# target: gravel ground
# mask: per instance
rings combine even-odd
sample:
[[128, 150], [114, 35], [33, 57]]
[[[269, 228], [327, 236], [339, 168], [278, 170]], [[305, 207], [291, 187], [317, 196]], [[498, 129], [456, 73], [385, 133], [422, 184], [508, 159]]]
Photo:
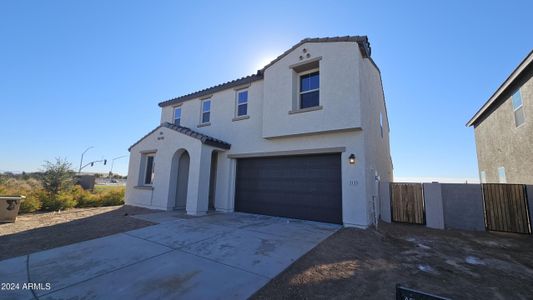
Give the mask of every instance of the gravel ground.
[[112, 206], [107, 207], [72, 209], [59, 212], [35, 213], [19, 215], [15, 223], [0, 223], [0, 260], [79, 242], [152, 225], [155, 223], [130, 217], [134, 215], [151, 213], [156, 211], [143, 208], [128, 206]]
[[533, 299], [533, 237], [528, 235], [497, 233], [435, 230], [414, 225], [396, 224], [380, 224], [379, 231], [372, 230], [343, 229], [320, 244], [278, 276], [254, 295], [254, 299], [395, 299], [395, 285], [399, 283], [405, 286], [454, 299]]

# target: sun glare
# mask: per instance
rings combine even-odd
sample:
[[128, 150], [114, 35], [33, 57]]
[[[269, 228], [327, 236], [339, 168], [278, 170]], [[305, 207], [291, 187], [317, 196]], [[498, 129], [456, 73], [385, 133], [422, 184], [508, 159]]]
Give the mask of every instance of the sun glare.
[[276, 58], [276, 56], [274, 55], [263, 55], [258, 58], [254, 66], [254, 71], [260, 70]]

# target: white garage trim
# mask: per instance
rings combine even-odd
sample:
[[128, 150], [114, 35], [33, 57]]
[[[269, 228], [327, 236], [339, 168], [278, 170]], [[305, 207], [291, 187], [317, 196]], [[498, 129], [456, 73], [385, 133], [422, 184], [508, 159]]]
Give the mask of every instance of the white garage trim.
[[249, 158], [254, 157], [277, 156], [281, 156], [304, 155], [311, 154], [334, 153], [346, 152], [346, 147], [332, 147], [330, 148], [317, 148], [313, 149], [293, 150], [285, 151], [263, 152], [246, 153], [238, 154], [228, 154], [227, 157], [230, 158]]

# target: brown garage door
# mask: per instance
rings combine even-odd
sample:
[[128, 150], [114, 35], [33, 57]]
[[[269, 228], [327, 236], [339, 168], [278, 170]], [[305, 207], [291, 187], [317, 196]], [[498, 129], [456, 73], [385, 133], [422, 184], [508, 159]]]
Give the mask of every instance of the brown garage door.
[[236, 211], [286, 217], [334, 223], [342, 223], [341, 164], [340, 154], [322, 154], [312, 155], [251, 158], [239, 159], [237, 163], [236, 186], [235, 207]]

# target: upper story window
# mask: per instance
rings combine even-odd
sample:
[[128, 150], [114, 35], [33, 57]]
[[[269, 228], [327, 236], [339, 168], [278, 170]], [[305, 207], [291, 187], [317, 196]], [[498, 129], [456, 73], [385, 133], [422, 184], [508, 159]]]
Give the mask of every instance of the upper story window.
[[512, 97], [512, 103], [515, 122], [516, 127], [517, 127], [525, 123], [525, 118], [522, 99], [520, 89], [514, 93]]
[[241, 91], [237, 91], [237, 106], [236, 110], [237, 112], [237, 117], [244, 116], [248, 115], [247, 107], [248, 109], [248, 92], [247, 90], [243, 90]]
[[301, 109], [319, 106], [319, 73], [317, 70], [313, 70], [307, 72], [300, 75], [299, 82], [299, 108]]
[[209, 123], [210, 121], [211, 104], [211, 100], [210, 99], [206, 99], [202, 101], [201, 106], [202, 111], [201, 116], [201, 122], [202, 124]]
[[174, 124], [180, 126], [181, 122], [181, 106], [179, 106], [174, 108]]

